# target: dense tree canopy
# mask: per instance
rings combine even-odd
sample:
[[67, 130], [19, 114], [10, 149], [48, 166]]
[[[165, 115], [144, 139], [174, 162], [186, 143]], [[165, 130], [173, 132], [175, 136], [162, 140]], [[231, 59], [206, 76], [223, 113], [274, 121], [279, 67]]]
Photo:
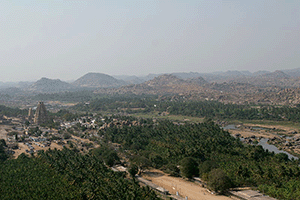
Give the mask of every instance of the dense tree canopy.
[[55, 150], [51, 150], [44, 152], [40, 152], [38, 156], [30, 158], [22, 154], [17, 160], [8, 160], [0, 164], [0, 199], [129, 199], [148, 199], [158, 199], [155, 194], [147, 188], [141, 187], [134, 182], [124, 178], [124, 173], [116, 173], [106, 167], [103, 163], [101, 159], [97, 159], [93, 154], [82, 155], [66, 148], [61, 151]]
[[193, 176], [197, 176], [199, 175], [199, 171], [198, 166], [199, 165], [193, 158], [189, 157], [188, 157], [181, 160], [180, 165], [180, 169], [182, 176], [186, 177], [187, 178], [192, 178]]

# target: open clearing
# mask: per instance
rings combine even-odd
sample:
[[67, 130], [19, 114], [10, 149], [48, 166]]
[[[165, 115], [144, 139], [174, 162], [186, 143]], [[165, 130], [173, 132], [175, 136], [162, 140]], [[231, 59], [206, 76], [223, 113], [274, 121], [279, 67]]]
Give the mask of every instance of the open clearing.
[[200, 184], [188, 181], [181, 178], [173, 177], [167, 175], [162, 172], [163, 171], [152, 169], [154, 170], [147, 171], [143, 173], [142, 177], [148, 180], [150, 180], [155, 184], [168, 190], [170, 194], [172, 194], [176, 195], [177, 191], [181, 197], [185, 197], [187, 196], [189, 200], [232, 200], [232, 198], [225, 196], [220, 195], [212, 194], [205, 188], [201, 186], [200, 185]]

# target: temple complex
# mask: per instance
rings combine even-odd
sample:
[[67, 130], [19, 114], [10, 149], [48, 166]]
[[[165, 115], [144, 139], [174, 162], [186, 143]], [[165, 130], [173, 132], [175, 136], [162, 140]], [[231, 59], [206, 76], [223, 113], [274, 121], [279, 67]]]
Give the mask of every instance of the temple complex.
[[43, 102], [39, 102], [37, 106], [37, 107], [34, 118], [34, 123], [38, 124], [42, 124], [47, 122], [48, 118], [47, 111], [45, 106]]

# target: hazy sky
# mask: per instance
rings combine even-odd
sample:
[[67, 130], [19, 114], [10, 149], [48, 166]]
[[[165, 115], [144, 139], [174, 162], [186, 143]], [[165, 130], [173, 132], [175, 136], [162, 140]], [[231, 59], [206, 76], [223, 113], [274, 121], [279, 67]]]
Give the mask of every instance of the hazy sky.
[[50, 0], [0, 0], [0, 81], [11, 81], [36, 80], [42, 77], [57, 78], [64, 80], [76, 79], [89, 72], [99, 72], [114, 75], [146, 75], [150, 73], [192, 72], [206, 72], [236, 70], [247, 70], [252, 71], [265, 70], [274, 71], [278, 69], [290, 69], [300, 67], [300, 0], [158, 0]]

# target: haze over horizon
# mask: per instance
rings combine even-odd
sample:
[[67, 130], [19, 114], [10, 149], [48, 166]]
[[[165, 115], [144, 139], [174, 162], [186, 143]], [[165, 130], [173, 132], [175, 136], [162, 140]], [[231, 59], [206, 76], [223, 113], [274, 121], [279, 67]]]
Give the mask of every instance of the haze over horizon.
[[300, 68], [300, 1], [259, 0], [247, 1], [242, 0], [212, 1], [188, 0], [183, 1], [157, 0], [148, 1], [134, 0], [105, 0], [101, 1], [91, 0], [87, 1], [57, 0], [53, 1], [19, 0], [12, 1], [4, 0], [0, 2], [1, 43], [0, 48], [0, 82], [37, 80], [43, 77], [65, 80], [74, 80], [89, 72], [97, 72], [112, 75], [146, 75], [150, 73], [197, 72], [209, 72], [233, 70], [243, 71], [248, 70], [252, 72], [263, 70], [273, 71], [278, 70]]

